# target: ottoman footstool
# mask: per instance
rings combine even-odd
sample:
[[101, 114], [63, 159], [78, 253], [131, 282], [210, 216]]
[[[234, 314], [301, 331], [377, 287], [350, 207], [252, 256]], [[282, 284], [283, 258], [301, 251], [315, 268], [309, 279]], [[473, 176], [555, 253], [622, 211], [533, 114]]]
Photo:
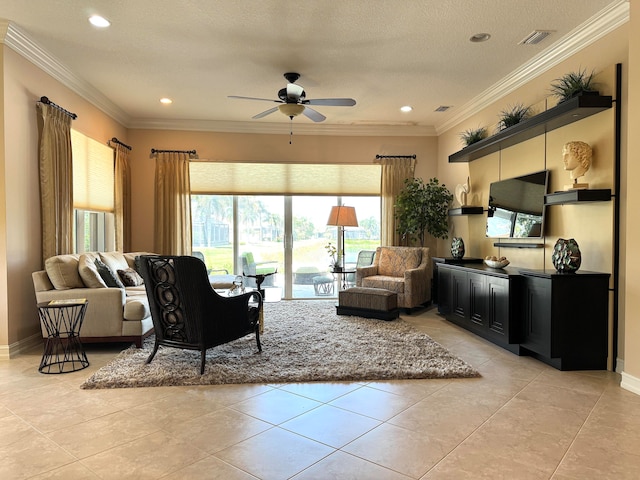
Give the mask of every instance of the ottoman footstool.
[[399, 317], [399, 310], [397, 306], [397, 293], [384, 289], [365, 287], [353, 287], [339, 292], [339, 302], [336, 308], [338, 315], [353, 315], [384, 320], [392, 320]]

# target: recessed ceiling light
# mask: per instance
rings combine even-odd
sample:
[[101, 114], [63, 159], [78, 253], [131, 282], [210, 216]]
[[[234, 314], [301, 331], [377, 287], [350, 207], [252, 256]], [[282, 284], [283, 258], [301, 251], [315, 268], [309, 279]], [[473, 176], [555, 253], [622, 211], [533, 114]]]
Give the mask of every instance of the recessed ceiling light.
[[469, 40], [474, 43], [478, 43], [488, 41], [491, 37], [491, 35], [487, 33], [478, 33], [471, 36]]
[[161, 98], [160, 101], [161, 103], [167, 105], [172, 103], [172, 100], [170, 98], [164, 97], [165, 98]]
[[399, 109], [403, 112], [409, 112], [413, 110], [413, 108], [412, 107], [407, 105], [408, 106], [403, 106]]
[[89, 17], [89, 22], [93, 25], [100, 28], [105, 28], [110, 26], [111, 24], [108, 20], [101, 16], [97, 15], [91, 15], [93, 16]]

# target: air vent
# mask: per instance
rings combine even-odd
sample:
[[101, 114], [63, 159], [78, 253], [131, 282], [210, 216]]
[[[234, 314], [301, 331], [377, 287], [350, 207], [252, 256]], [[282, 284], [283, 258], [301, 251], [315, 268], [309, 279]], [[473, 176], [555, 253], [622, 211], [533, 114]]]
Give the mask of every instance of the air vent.
[[444, 112], [451, 108], [451, 106], [440, 106], [434, 110], [436, 111], [434, 112]]
[[521, 44], [532, 45], [540, 43], [542, 41], [554, 31], [550, 30], [535, 30], [527, 36], [522, 40], [518, 43]]

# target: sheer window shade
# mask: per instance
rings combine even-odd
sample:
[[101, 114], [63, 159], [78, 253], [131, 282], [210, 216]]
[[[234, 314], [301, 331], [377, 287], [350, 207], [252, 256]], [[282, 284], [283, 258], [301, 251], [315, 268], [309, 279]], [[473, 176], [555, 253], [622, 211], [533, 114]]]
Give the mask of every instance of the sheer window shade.
[[112, 148], [88, 137], [72, 129], [71, 135], [73, 158], [73, 203], [75, 209], [108, 212], [114, 212], [114, 152]]
[[300, 195], [380, 195], [380, 165], [328, 164], [245, 163], [209, 162], [190, 162], [191, 194], [227, 194], [250, 195], [261, 194]]

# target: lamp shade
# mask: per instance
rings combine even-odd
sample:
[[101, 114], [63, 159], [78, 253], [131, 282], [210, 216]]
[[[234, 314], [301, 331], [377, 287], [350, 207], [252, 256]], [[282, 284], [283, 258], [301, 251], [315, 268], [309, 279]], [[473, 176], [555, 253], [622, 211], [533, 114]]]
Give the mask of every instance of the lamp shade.
[[328, 226], [357, 227], [358, 223], [356, 213], [354, 207], [346, 206], [333, 206], [331, 210], [327, 224]]

